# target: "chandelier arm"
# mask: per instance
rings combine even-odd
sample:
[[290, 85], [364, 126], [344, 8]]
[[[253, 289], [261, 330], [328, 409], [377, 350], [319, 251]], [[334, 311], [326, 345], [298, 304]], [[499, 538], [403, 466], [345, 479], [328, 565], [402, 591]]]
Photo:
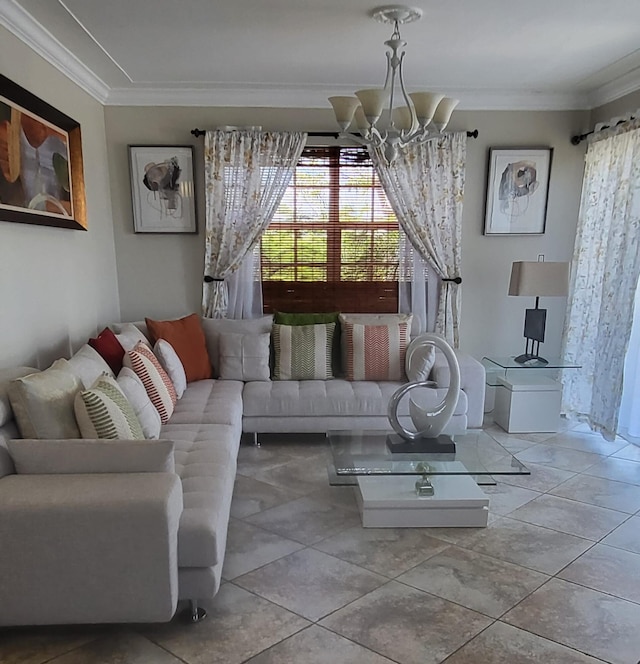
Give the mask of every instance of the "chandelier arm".
[[412, 140], [413, 137], [419, 135], [422, 128], [419, 127], [415, 108], [413, 103], [406, 90], [404, 79], [402, 66], [405, 53], [403, 52], [400, 59], [399, 70], [399, 76], [398, 76], [400, 87], [405, 103], [409, 110], [410, 116], [410, 125], [409, 129], [400, 131], [400, 138], [403, 144], [408, 141]]

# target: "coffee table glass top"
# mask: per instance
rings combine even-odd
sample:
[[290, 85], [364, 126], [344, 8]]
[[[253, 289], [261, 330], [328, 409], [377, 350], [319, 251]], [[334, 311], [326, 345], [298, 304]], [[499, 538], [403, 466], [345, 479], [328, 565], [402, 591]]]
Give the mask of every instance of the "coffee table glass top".
[[337, 476], [373, 475], [527, 475], [531, 472], [507, 450], [487, 434], [482, 431], [452, 437], [457, 447], [454, 454], [420, 453], [392, 453], [387, 443], [387, 436], [393, 432], [354, 430], [352, 431], [328, 431], [327, 436], [331, 449], [333, 464]]

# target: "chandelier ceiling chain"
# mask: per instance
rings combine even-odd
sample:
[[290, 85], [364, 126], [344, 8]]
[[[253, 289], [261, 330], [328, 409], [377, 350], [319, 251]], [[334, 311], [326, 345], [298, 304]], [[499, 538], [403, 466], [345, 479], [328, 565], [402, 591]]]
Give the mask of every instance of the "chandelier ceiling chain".
[[[442, 94], [430, 92], [419, 92], [407, 93], [404, 80], [403, 66], [407, 42], [401, 38], [399, 25], [420, 20], [422, 9], [396, 5], [375, 8], [371, 15], [378, 21], [394, 24], [391, 38], [384, 42], [388, 49], [386, 54], [387, 68], [384, 86], [380, 88], [358, 90], [354, 96], [337, 96], [328, 98], [334, 109], [336, 119], [342, 130], [341, 136], [363, 145], [381, 148], [388, 163], [392, 163], [397, 157], [399, 148], [412, 143], [421, 143], [437, 137], [447, 126], [453, 111], [459, 102]], [[355, 119], [360, 136], [346, 131]], [[396, 99], [401, 96], [404, 105], [396, 106]]]

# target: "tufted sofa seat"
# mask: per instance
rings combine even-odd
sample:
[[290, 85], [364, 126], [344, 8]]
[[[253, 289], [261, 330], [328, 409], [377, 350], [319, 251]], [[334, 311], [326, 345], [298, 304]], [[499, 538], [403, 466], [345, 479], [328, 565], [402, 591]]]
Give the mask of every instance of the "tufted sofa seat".
[[[255, 433], [326, 431], [332, 429], [383, 429], [389, 427], [386, 416], [387, 406], [392, 395], [402, 384], [398, 382], [347, 381], [342, 378], [329, 381], [310, 380], [306, 381], [257, 381], [245, 383], [243, 394], [243, 431]], [[463, 420], [466, 426], [467, 397], [465, 392], [461, 392], [455, 414], [459, 422]], [[434, 389], [431, 396], [435, 403], [444, 397], [446, 388]], [[408, 417], [408, 399], [401, 402], [401, 415]]]

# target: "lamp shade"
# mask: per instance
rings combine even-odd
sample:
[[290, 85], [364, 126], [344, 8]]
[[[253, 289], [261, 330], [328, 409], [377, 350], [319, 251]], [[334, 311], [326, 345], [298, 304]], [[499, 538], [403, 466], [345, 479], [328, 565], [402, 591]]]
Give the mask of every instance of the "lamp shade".
[[508, 295], [520, 296], [547, 297], [568, 295], [569, 279], [569, 270], [570, 264], [566, 262], [526, 261], [513, 262]]
[[389, 96], [388, 90], [384, 89], [364, 89], [355, 92], [356, 97], [358, 98], [362, 106], [365, 115], [368, 121], [373, 125], [381, 115], [384, 106]]
[[443, 99], [445, 95], [436, 93], [424, 92], [416, 92], [408, 94], [413, 102], [418, 120], [421, 126], [429, 124], [433, 118], [437, 107]]
[[443, 131], [449, 122], [454, 109], [458, 105], [459, 101], [458, 99], [444, 97], [439, 103], [435, 111], [433, 118], [433, 123], [439, 131]]
[[332, 104], [337, 121], [343, 130], [346, 130], [353, 120], [356, 109], [360, 106], [360, 102], [356, 97], [342, 96], [329, 97], [329, 102]]

